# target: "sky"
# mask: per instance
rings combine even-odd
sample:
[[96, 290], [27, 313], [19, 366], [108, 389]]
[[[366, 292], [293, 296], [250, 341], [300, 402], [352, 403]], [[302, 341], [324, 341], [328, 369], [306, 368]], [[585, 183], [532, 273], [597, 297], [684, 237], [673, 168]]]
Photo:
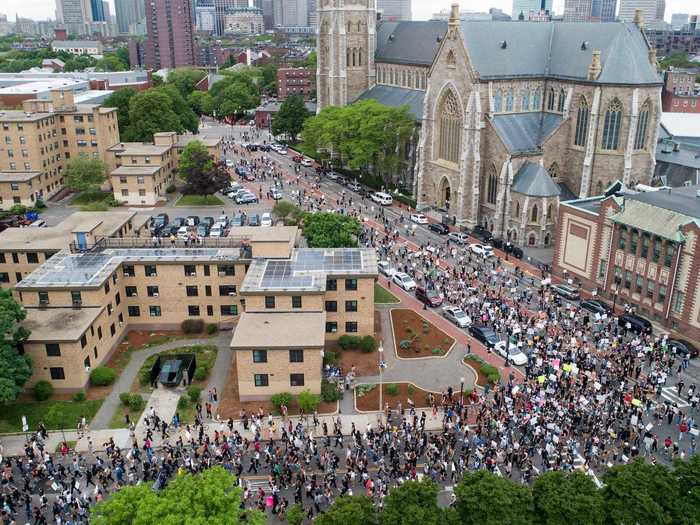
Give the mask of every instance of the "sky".
[[[55, 0], [0, 0], [0, 13], [7, 14], [9, 19], [14, 20], [15, 13], [24, 17], [42, 20], [55, 17]], [[443, 9], [449, 9], [454, 0], [413, 0], [413, 17], [418, 20], [430, 18], [432, 14]], [[509, 14], [512, 6], [512, 0], [460, 0], [461, 8], [476, 11], [486, 11], [491, 7], [500, 8]], [[697, 0], [666, 0], [666, 18], [669, 22], [672, 13], [681, 13], [700, 14], [700, 6]], [[554, 0], [554, 12], [563, 13], [564, 0]], [[114, 0], [109, 0], [112, 14], [114, 14]]]

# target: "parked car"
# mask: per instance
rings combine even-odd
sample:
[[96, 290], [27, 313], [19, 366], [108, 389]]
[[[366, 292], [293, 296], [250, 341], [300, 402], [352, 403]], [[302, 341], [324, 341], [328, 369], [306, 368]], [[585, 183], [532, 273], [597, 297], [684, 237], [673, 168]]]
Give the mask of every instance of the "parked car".
[[691, 358], [697, 358], [700, 352], [696, 346], [687, 341], [675, 339], [669, 339], [667, 342], [668, 347], [681, 357], [687, 355]]
[[578, 289], [568, 285], [556, 284], [551, 287], [554, 293], [566, 299], [571, 300], [580, 300], [580, 294]]
[[485, 257], [490, 257], [494, 255], [493, 249], [490, 245], [485, 245], [474, 243], [469, 245], [469, 250], [473, 253]]
[[210, 216], [207, 216], [202, 218], [201, 224], [203, 223], [211, 228], [215, 222], [214, 218]]
[[343, 186], [347, 186], [348, 182], [348, 179], [344, 177], [341, 176], [337, 178], [336, 182], [341, 185]]
[[188, 238], [189, 236], [189, 227], [187, 226], [181, 226], [178, 230], [176, 234], [177, 239], [184, 240]]
[[152, 218], [151, 225], [151, 229], [160, 229], [166, 225], [167, 225], [169, 221], [169, 217], [167, 213], [161, 213]]
[[419, 213], [415, 213], [410, 215], [410, 219], [412, 223], [413, 222], [417, 224], [428, 224], [429, 221], [425, 215]]
[[466, 233], [460, 232], [451, 232], [448, 234], [448, 238], [452, 241], [462, 245], [468, 243], [469, 239], [469, 237]]
[[356, 181], [352, 181], [346, 186], [352, 191], [357, 192], [361, 189], [361, 185]]
[[198, 237], [207, 237], [209, 234], [210, 228], [208, 224], [204, 223], [200, 223], [197, 227], [196, 232]]
[[389, 206], [393, 204], [393, 198], [389, 194], [382, 192], [374, 192], [370, 197], [374, 202], [383, 206]]
[[461, 328], [467, 328], [471, 323], [471, 319], [467, 315], [461, 308], [454, 306], [445, 306], [442, 310], [444, 317]]
[[262, 227], [269, 227], [273, 226], [273, 222], [271, 213], [267, 212], [266, 212], [262, 214], [262, 215], [260, 223]]
[[301, 162], [302, 166], [307, 167], [312, 167], [313, 165], [313, 161], [307, 158], [304, 158]]
[[490, 244], [496, 249], [502, 249], [504, 244], [504, 242], [502, 238], [495, 238], [491, 239]]
[[231, 159], [226, 159], [225, 163], [228, 168], [230, 168], [234, 167], [235, 164], [233, 160]]
[[418, 300], [429, 306], [434, 307], [438, 307], [443, 303], [443, 299], [440, 295], [436, 290], [422, 287], [416, 287], [415, 291], [415, 295]]
[[253, 194], [249, 192], [245, 193], [243, 193], [238, 195], [235, 200], [237, 204], [242, 204], [257, 203], [258, 201], [258, 197]]
[[199, 224], [200, 220], [199, 216], [195, 216], [194, 215], [190, 216], [186, 216], [186, 224], [189, 226], [196, 226]]
[[626, 327], [629, 323], [629, 328], [636, 333], [641, 334], [651, 334], [653, 329], [651, 323], [646, 319], [635, 314], [625, 313], [619, 317], [618, 322], [619, 326]]
[[236, 197], [240, 194], [246, 192], [248, 192], [248, 190], [244, 188], [238, 188], [227, 193], [227, 197], [228, 197], [235, 200]]
[[178, 228], [186, 225], [186, 221], [185, 218], [179, 217], [175, 218], [174, 218], [170, 224], [172, 226], [177, 226]]
[[431, 223], [428, 225], [428, 229], [432, 231], [441, 235], [445, 235], [449, 233], [449, 228], [443, 224], [441, 223]]
[[248, 225], [252, 227], [260, 226], [260, 219], [258, 214], [252, 214], [251, 216], [250, 214], [248, 221]]
[[492, 233], [484, 227], [480, 225], [476, 225], [473, 230], [473, 235], [478, 238], [485, 242], [489, 242], [493, 237]]
[[218, 217], [217, 222], [223, 225], [225, 228], [229, 226], [229, 219], [227, 215], [222, 215]]
[[595, 313], [602, 315], [608, 315], [612, 314], [612, 308], [607, 305], [600, 300], [585, 300], [580, 303], [580, 307], [590, 312]]
[[276, 188], [274, 188], [270, 190], [270, 194], [272, 198], [272, 199], [277, 200], [283, 199], [283, 195], [282, 191]]
[[248, 172], [243, 176], [244, 180], [251, 182], [257, 180], [252, 172]]
[[392, 266], [390, 262], [385, 260], [383, 260], [378, 262], [378, 269], [380, 273], [388, 277], [392, 277], [396, 273], [396, 269]]
[[245, 224], [245, 217], [242, 213], [239, 213], [235, 214], [231, 221], [231, 226], [233, 227], [237, 227], [244, 226]]
[[497, 335], [492, 329], [482, 325], [469, 325], [469, 331], [470, 335], [490, 349], [493, 349], [500, 340]]
[[[508, 356], [509, 361], [517, 366], [522, 366], [526, 364], [528, 360], [526, 355], [515, 344], [504, 341], [500, 341], [493, 346], [497, 352], [504, 358]], [[506, 347], [508, 348], [506, 352]]]
[[210, 230], [209, 235], [210, 237], [215, 238], [221, 237], [225, 236], [225, 227], [223, 224], [219, 223], [215, 223]]
[[332, 171], [330, 171], [326, 173], [326, 177], [330, 179], [330, 180], [334, 180], [334, 181], [338, 179], [338, 175], [334, 172]]
[[392, 277], [392, 281], [406, 291], [411, 291], [415, 289], [417, 285], [415, 281], [410, 276], [405, 273], [401, 272], [395, 272]]
[[513, 246], [511, 251], [512, 255], [518, 259], [522, 259], [524, 255], [524, 253], [521, 247], [517, 246]]

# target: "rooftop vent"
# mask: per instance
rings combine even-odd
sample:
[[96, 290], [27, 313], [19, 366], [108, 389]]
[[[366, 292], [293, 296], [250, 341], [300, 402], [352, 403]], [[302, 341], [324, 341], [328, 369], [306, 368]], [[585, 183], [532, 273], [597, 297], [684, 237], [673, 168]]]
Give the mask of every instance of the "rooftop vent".
[[581, 49], [582, 51], [588, 49], [589, 43], [588, 41], [583, 41], [581, 45]]
[[389, 36], [389, 40], [392, 41], [395, 39], [395, 35], [393, 34], [392, 34]]
[[436, 39], [438, 41], [436, 42], [441, 42], [442, 40], [442, 36], [440, 35], [438, 35]]
[[673, 147], [673, 151], [675, 152], [679, 152], [681, 149], [680, 143], [676, 142], [674, 142]]
[[700, 198], [700, 189], [699, 189], [697, 190], [696, 191], [696, 198]]
[[501, 49], [506, 49], [507, 47], [507, 41], [505, 40], [499, 43]]
[[662, 153], [667, 154], [671, 153], [673, 151], [673, 147], [671, 144], [667, 143], [663, 143], [662, 148]]

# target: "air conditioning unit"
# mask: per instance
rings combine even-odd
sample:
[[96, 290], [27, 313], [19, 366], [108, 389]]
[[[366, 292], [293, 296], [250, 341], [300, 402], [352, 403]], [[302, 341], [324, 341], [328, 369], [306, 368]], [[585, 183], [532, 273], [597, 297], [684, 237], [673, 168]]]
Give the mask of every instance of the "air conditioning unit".
[[44, 308], [48, 306], [49, 305], [49, 301], [47, 300], [40, 300], [39, 302], [39, 306], [40, 308]]
[[155, 297], [159, 297], [159, 293], [157, 292], [152, 295]]
[[76, 300], [72, 302], [73, 309], [74, 308], [80, 308], [82, 305], [82, 301], [80, 300]]
[[227, 294], [230, 296], [235, 296], [237, 295], [235, 291], [231, 291]]
[[193, 277], [197, 276], [196, 275], [196, 272], [192, 273], [189, 273], [188, 276]]
[[226, 272], [224, 271], [219, 271], [218, 274], [220, 276], [225, 276], [226, 274]]

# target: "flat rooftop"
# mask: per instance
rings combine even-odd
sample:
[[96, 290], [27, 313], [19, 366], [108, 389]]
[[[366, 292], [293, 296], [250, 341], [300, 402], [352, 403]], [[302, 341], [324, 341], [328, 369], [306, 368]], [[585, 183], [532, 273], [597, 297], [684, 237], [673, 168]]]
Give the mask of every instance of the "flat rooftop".
[[136, 166], [128, 165], [126, 166], [121, 166], [112, 171], [110, 175], [123, 176], [131, 176], [154, 175], [162, 168], [158, 165]]
[[198, 135], [177, 135], [177, 147], [183, 147], [190, 143], [190, 142], [197, 141], [201, 142], [204, 146], [209, 147], [214, 147], [220, 144], [222, 140], [220, 137], [206, 137]]
[[700, 189], [700, 185], [665, 189], [646, 192], [625, 196], [625, 201], [634, 201], [643, 203], [667, 210], [679, 213], [693, 218], [700, 219]]
[[104, 307], [91, 307], [89, 308], [26, 308], [27, 316], [21, 324], [31, 332], [28, 342], [58, 341], [75, 341], [80, 338], [100, 314]]
[[53, 90], [70, 88], [85, 87], [89, 87], [89, 81], [85, 80], [69, 79], [59, 79], [37, 80], [6, 87], [0, 89], [0, 96], [5, 95], [18, 95], [40, 93]]
[[0, 182], [25, 182], [33, 179], [41, 175], [41, 172], [37, 171], [7, 171], [3, 172], [0, 172]]
[[53, 116], [53, 113], [45, 112], [27, 112], [19, 110], [0, 110], [0, 122], [31, 122], [36, 121]]
[[108, 148], [108, 151], [114, 152], [117, 156], [126, 155], [161, 155], [167, 152], [172, 147], [168, 145], [156, 145], [151, 143], [129, 142], [123, 142]]
[[325, 343], [325, 312], [259, 313], [252, 313], [246, 312], [241, 315], [234, 332], [230, 346], [235, 349], [262, 348], [323, 347]]
[[357, 248], [313, 249], [303, 248], [293, 250], [291, 257], [283, 260], [275, 259], [257, 259], [251, 264], [241, 287], [241, 292], [294, 291], [321, 292], [326, 291], [326, 277], [351, 277], [376, 276], [378, 271], [376, 253], [374, 249]]

